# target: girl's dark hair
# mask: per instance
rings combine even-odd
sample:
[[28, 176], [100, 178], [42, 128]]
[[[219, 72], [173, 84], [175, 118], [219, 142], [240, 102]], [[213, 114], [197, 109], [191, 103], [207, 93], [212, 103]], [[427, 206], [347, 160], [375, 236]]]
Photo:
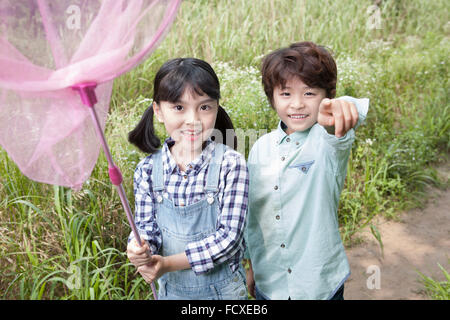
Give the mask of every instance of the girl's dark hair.
[[265, 93], [273, 107], [273, 91], [278, 85], [284, 87], [289, 78], [293, 76], [298, 76], [307, 86], [325, 89], [327, 98], [334, 98], [336, 94], [337, 68], [334, 59], [328, 50], [324, 47], [311, 42], [301, 42], [292, 44], [286, 48], [279, 49], [269, 54], [263, 59], [262, 68], [262, 81]]
[[[179, 58], [170, 60], [163, 64], [157, 73], [154, 80], [154, 88], [153, 101], [159, 104], [162, 100], [174, 103], [180, 99], [187, 87], [190, 87], [197, 94], [201, 96], [205, 94], [215, 100], [219, 101], [220, 97], [220, 84], [218, 78], [213, 69], [208, 63], [202, 60], [194, 58]], [[142, 151], [146, 153], [155, 153], [161, 145], [160, 139], [156, 136], [153, 122], [154, 112], [151, 104], [144, 113], [141, 119], [135, 128], [129, 133], [128, 138], [129, 142], [135, 145]], [[230, 118], [223, 108], [219, 106], [216, 122], [214, 128], [220, 131], [224, 140], [231, 147], [236, 150], [237, 148], [237, 140], [232, 122]], [[227, 134], [232, 133], [232, 139], [226, 139]]]

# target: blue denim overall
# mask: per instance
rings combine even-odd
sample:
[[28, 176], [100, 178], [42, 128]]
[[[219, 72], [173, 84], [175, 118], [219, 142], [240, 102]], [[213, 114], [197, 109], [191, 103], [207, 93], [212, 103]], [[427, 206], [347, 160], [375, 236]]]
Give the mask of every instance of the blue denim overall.
[[[225, 148], [223, 144], [217, 144], [208, 169], [205, 192], [206, 198], [193, 204], [185, 206], [175, 206], [172, 201], [163, 196], [164, 190], [162, 152], [154, 153], [152, 174], [153, 190], [157, 200], [157, 209], [156, 220], [162, 234], [162, 255], [167, 256], [184, 252], [187, 244], [208, 237], [216, 232], [217, 219], [219, 212], [219, 205], [217, 197], [220, 167]], [[190, 269], [166, 273], [158, 281], [159, 286], [158, 299], [163, 300], [188, 300], [247, 299], [247, 295], [243, 265], [233, 274], [228, 261], [217, 265], [207, 272], [197, 275]]]

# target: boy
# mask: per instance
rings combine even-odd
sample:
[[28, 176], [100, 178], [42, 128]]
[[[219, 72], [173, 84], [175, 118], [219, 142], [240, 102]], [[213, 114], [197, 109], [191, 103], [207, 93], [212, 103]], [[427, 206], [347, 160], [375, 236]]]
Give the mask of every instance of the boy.
[[248, 159], [250, 183], [249, 188], [249, 207], [246, 237], [248, 248], [245, 258], [250, 258], [250, 268], [246, 274], [250, 293], [258, 299], [343, 299], [343, 284], [351, 273], [338, 228], [337, 212], [340, 193], [344, 184], [348, 159], [355, 136], [354, 128], [363, 122], [368, 110], [368, 99], [356, 99], [349, 97], [334, 99], [336, 91], [337, 67], [332, 57], [326, 49], [311, 42], [301, 42], [273, 52], [263, 59], [262, 78], [265, 93], [281, 120], [276, 130], [263, 136], [253, 146]]

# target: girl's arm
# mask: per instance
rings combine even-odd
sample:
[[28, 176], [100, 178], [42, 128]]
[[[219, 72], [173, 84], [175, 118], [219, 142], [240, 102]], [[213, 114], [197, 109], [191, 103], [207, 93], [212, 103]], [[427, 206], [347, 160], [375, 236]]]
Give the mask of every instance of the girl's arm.
[[165, 257], [158, 255], [152, 255], [149, 262], [145, 264], [138, 267], [138, 271], [142, 276], [146, 282], [150, 283], [156, 280], [163, 275], [168, 272], [172, 272], [191, 268], [186, 254], [183, 252], [181, 253]]
[[192, 242], [187, 245], [185, 252], [191, 267], [196, 274], [200, 274], [208, 271], [213, 268], [215, 264], [226, 262], [231, 258], [241, 249], [248, 203], [248, 172], [245, 160], [243, 156], [233, 151], [226, 151], [221, 170], [225, 173], [225, 185], [222, 195], [219, 195], [220, 211], [217, 223], [216, 232], [212, 235], [198, 241]]
[[[134, 176], [135, 211], [135, 223], [142, 240], [147, 242], [150, 248], [152, 253], [158, 253], [161, 246], [162, 240], [161, 232], [156, 222], [156, 210], [154, 204], [154, 200], [150, 191], [152, 187], [149, 183], [151, 180], [148, 175], [151, 174], [151, 158], [147, 157], [139, 163], [135, 171]], [[139, 253], [131, 252], [131, 254], [141, 254], [139, 248], [134, 248], [132, 241], [136, 241], [132, 232], [127, 243], [129, 243], [128, 247], [132, 249], [126, 251], [136, 251]], [[143, 257], [147, 256], [146, 252]], [[137, 242], [136, 245], [138, 247]]]

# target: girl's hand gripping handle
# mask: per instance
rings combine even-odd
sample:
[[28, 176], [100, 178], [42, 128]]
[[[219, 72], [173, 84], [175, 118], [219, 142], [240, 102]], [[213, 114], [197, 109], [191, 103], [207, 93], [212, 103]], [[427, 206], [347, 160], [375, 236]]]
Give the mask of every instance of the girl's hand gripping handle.
[[132, 264], [137, 268], [146, 264], [150, 263], [151, 259], [151, 252], [148, 244], [145, 240], [143, 246], [139, 246], [135, 238], [129, 242], [129, 243], [127, 247], [127, 255]]

